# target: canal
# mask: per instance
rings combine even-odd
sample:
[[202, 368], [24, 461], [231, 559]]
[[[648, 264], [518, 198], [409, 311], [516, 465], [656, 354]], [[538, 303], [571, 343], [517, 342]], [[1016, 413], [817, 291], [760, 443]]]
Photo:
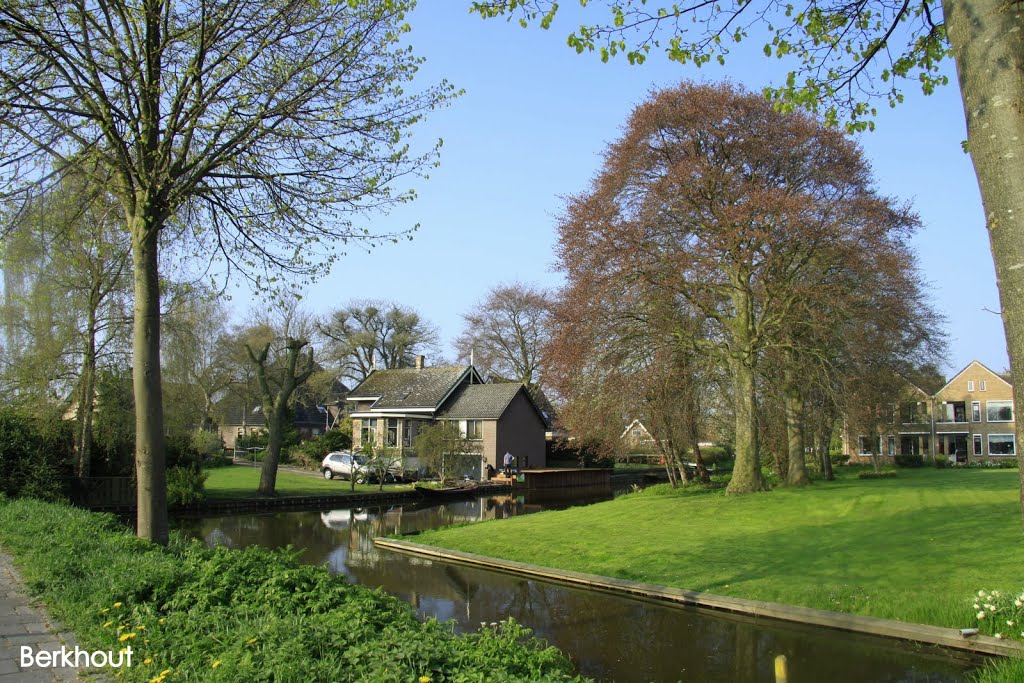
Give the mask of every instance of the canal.
[[[982, 661], [935, 648], [698, 609], [677, 607], [522, 578], [505, 573], [481, 570], [375, 549], [373, 537], [412, 533], [437, 527], [490, 520], [609, 499], [613, 493], [601, 489], [566, 498], [499, 495], [437, 503], [420, 502], [378, 507], [220, 515], [177, 519], [176, 527], [210, 545], [303, 548], [302, 562], [324, 565], [353, 582], [384, 590], [410, 603], [421, 617], [453, 621], [457, 630], [468, 631], [511, 617], [569, 655], [582, 674], [604, 681], [774, 681], [774, 658], [782, 653], [788, 658], [790, 683], [821, 681], [950, 682], [967, 680], [967, 673]], [[494, 524], [493, 533], [501, 534], [501, 524]]]

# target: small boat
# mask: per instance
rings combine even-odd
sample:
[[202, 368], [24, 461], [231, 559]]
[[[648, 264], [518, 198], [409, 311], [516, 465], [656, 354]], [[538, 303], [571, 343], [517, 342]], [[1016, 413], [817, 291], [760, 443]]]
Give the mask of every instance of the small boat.
[[470, 482], [465, 484], [454, 486], [439, 488], [430, 488], [417, 485], [415, 488], [416, 492], [427, 497], [449, 497], [467, 495], [474, 495], [480, 486], [475, 482]]

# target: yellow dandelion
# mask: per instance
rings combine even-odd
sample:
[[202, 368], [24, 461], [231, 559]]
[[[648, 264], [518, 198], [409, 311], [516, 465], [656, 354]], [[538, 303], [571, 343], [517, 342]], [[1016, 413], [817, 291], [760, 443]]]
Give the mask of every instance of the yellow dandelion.
[[119, 642], [124, 642], [131, 639], [135, 638], [137, 634], [130, 632], [129, 633], [125, 633], [120, 636]]
[[139, 625], [135, 628], [138, 630], [144, 630], [146, 629], [145, 625]]
[[119, 608], [121, 607], [123, 603], [121, 602], [117, 602], [113, 603], [113, 605], [114, 608]]
[[253, 637], [255, 638], [252, 638], [247, 641], [246, 642], [247, 645], [253, 645], [257, 642], [257, 638]]
[[164, 670], [160, 673], [160, 677], [165, 677], [173, 670], [169, 668]]
[[113, 623], [113, 621], [106, 621], [102, 626], [102, 628], [106, 628], [110, 627]]
[[418, 680], [419, 682], [420, 683], [431, 683], [431, 678], [427, 676], [423, 675], [425, 676], [420, 676]]
[[160, 618], [157, 623], [164, 624], [167, 622], [166, 618]]
[[153, 659], [151, 658], [147, 658], [143, 660], [143, 664], [145, 665], [149, 665], [153, 663]]
[[217, 668], [220, 666], [221, 662], [221, 660], [217, 659], [219, 660], [216, 660], [212, 663], [211, 668]]
[[100, 610], [101, 615], [102, 614], [105, 614], [109, 612], [110, 611], [109, 608], [104, 608]]

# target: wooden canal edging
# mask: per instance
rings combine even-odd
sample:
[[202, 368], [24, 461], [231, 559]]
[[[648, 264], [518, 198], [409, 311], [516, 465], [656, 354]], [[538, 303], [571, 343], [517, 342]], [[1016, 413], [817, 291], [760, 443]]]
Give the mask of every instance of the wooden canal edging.
[[1024, 655], [1024, 643], [980, 635], [965, 636], [957, 629], [918, 624], [726, 596], [550, 568], [419, 544], [399, 539], [375, 538], [374, 543], [379, 548], [436, 560], [509, 573], [589, 589], [686, 606], [698, 607], [881, 637], [935, 645], [947, 648], [989, 655], [1005, 656]]
[[528, 489], [568, 489], [582, 487], [610, 487], [611, 470], [604, 468], [584, 468], [582, 469], [528, 469], [519, 471], [524, 481], [515, 485]]

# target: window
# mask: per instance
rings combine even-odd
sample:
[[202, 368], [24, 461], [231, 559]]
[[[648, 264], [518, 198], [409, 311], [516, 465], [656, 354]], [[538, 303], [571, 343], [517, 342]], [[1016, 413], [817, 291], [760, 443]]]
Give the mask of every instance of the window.
[[482, 440], [482, 420], [467, 420], [466, 425], [466, 438], [472, 440]]
[[979, 390], [982, 391], [986, 391], [987, 389], [987, 384], [985, 380], [981, 380], [979, 383]]
[[921, 424], [929, 422], [927, 403], [921, 402], [907, 402], [900, 405], [901, 421], [904, 424]]
[[361, 445], [365, 445], [369, 444], [374, 445], [376, 441], [377, 418], [368, 418], [361, 421]]
[[976, 433], [973, 437], [973, 454], [977, 456], [982, 455], [982, 435]]
[[881, 437], [876, 437], [873, 439], [866, 436], [860, 436], [859, 439], [860, 445], [859, 454], [863, 455], [880, 454], [880, 441]]
[[975, 382], [972, 380], [968, 380], [967, 383], [967, 391], [970, 392], [974, 392], [975, 390]]
[[988, 401], [986, 404], [987, 422], [1009, 422], [1014, 420], [1013, 411], [1013, 405], [1012, 401]]
[[385, 445], [388, 447], [395, 447], [398, 443], [398, 418], [387, 418], [386, 423], [386, 438]]
[[946, 402], [939, 404], [939, 414], [937, 418], [937, 422], [948, 423], [961, 423], [966, 422], [966, 405], [964, 401], [958, 402]]
[[889, 435], [887, 441], [887, 445], [888, 449], [887, 451], [887, 455], [892, 456], [896, 456], [896, 437], [893, 435]]
[[1015, 436], [1012, 434], [990, 434], [988, 437], [989, 456], [1015, 455]]
[[413, 439], [412, 420], [405, 419], [403, 423], [403, 432], [402, 443], [403, 447], [411, 447]]
[[978, 401], [971, 402], [972, 422], [981, 422], [981, 403]]

